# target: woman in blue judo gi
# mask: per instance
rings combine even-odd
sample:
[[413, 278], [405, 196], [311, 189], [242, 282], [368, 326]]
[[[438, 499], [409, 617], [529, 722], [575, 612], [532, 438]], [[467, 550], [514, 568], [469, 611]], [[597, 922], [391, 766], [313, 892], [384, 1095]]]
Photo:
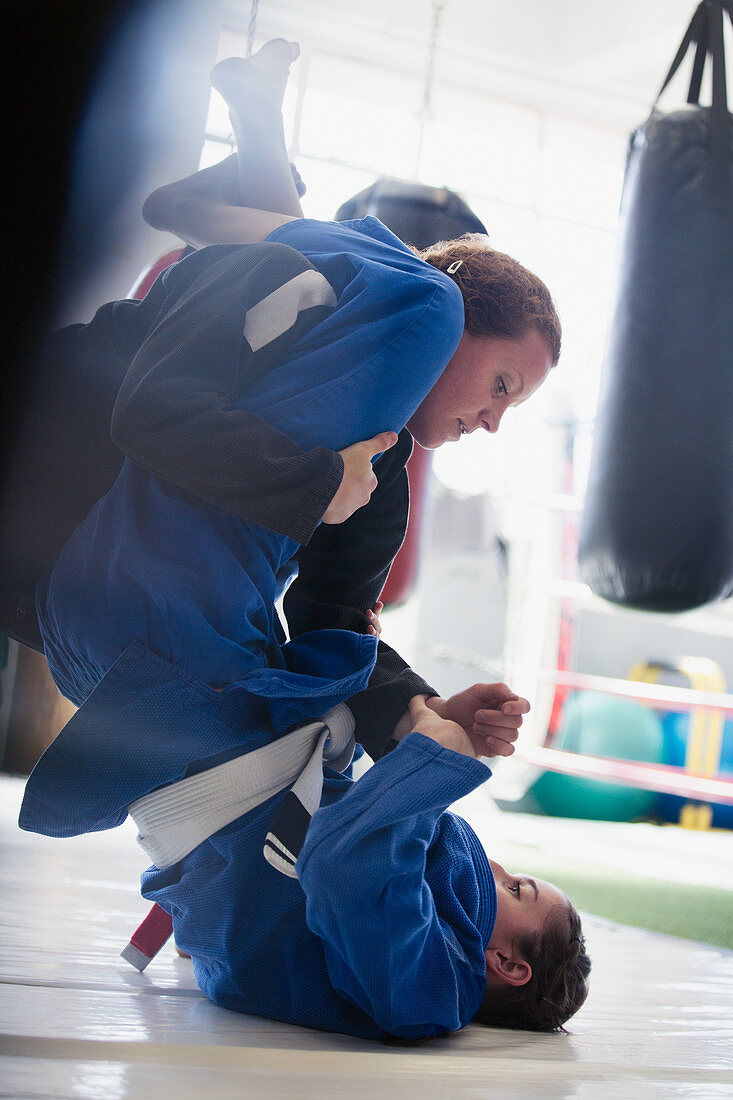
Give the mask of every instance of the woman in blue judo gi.
[[[502, 685], [481, 685], [443, 701], [370, 633], [366, 613], [379, 596], [386, 566], [382, 523], [404, 529], [405, 426], [428, 447], [481, 425], [495, 431], [506, 405], [524, 400], [541, 383], [558, 353], [550, 316], [529, 303], [516, 330], [496, 337], [467, 334], [459, 269], [482, 250], [465, 243], [440, 255], [449, 275], [415, 255], [374, 219], [334, 226], [285, 215], [266, 227], [265, 259], [297, 266], [266, 298], [240, 299], [263, 254], [256, 245], [219, 245], [178, 264], [133, 358], [114, 423], [120, 436], [151, 408], [171, 410], [168, 385], [177, 378], [188, 394], [182, 432], [193, 448], [190, 408], [211, 407], [210, 379], [228, 363], [229, 399], [216, 407], [222, 420], [255, 415], [307, 452], [324, 447], [339, 454], [380, 432], [399, 433], [398, 443], [375, 463], [378, 484], [368, 504], [342, 524], [320, 527], [306, 547], [274, 527], [258, 525], [145, 465], [139, 452], [73, 535], [38, 593], [38, 612], [50, 667], [60, 688], [81, 707], [39, 763], [28, 784], [21, 817], [23, 827], [59, 836], [113, 826], [152, 795], [222, 774], [281, 743], [294, 729], [348, 704], [360, 740], [381, 725], [380, 752], [390, 739], [399, 742], [356, 784], [319, 761], [318, 809], [300, 849], [272, 828], [273, 814], [291, 798], [281, 788], [143, 876], [143, 893], [172, 914], [177, 944], [193, 957], [197, 983], [216, 1003], [271, 1018], [360, 1035], [416, 1037], [453, 1031], [475, 1017], [538, 1027], [559, 1027], [583, 1000], [587, 967], [576, 913], [554, 887], [513, 878], [489, 862], [468, 825], [444, 810], [491, 774], [475, 755], [509, 754], [527, 704]], [[250, 72], [227, 67], [216, 76], [238, 115], [236, 97], [251, 90]], [[291, 640], [287, 641], [274, 606], [299, 569], [285, 602]], [[278, 84], [282, 47], [257, 61]]]

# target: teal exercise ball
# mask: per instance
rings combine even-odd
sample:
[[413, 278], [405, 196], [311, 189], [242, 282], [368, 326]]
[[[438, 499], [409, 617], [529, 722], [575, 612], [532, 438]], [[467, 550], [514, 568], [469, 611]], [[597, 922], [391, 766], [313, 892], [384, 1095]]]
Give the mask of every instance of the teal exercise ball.
[[[561, 730], [554, 747], [573, 753], [647, 762], [658, 763], [663, 760], [664, 742], [662, 724], [654, 712], [632, 702], [589, 692], [579, 692], [569, 697], [564, 708]], [[654, 814], [657, 793], [636, 788], [546, 771], [534, 784], [532, 793], [545, 813], [554, 816], [614, 821], [629, 821]]]

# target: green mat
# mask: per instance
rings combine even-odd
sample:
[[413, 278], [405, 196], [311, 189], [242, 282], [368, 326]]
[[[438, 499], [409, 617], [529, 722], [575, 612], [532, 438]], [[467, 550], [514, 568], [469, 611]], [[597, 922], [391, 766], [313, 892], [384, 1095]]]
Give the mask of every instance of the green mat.
[[506, 842], [492, 849], [492, 858], [497, 858], [509, 871], [522, 872], [552, 882], [565, 892], [579, 910], [625, 924], [648, 929], [733, 950], [733, 891], [644, 878], [640, 876], [579, 861], [555, 860], [552, 856], [528, 846]]

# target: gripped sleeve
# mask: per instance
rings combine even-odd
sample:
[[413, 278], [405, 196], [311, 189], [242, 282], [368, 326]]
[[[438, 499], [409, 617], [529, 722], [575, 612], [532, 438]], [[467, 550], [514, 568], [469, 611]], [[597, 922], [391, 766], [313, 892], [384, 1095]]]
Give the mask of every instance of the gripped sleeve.
[[[414, 732], [391, 753], [373, 767], [335, 804], [321, 808], [314, 816], [296, 868], [306, 895], [306, 923], [321, 938], [332, 985], [342, 996], [363, 1010], [388, 1034], [409, 1038], [443, 1034], [464, 1026], [477, 1011], [485, 986], [484, 946], [473, 922], [477, 917], [475, 901], [469, 919], [457, 922], [444, 919], [453, 904], [451, 878], [443, 887], [444, 896], [436, 898], [426, 877], [427, 852], [437, 836], [439, 818], [449, 804], [482, 784], [492, 774], [483, 763], [445, 748]], [[454, 858], [465, 860], [457, 849]]]
[[[284, 245], [265, 244], [247, 247], [204, 250], [181, 262], [168, 280], [169, 294], [155, 324], [132, 360], [117, 397], [111, 428], [114, 441], [131, 460], [192, 494], [234, 514], [303, 542], [308, 541], [340, 484], [344, 464], [339, 453], [321, 446], [304, 452], [291, 439], [233, 401], [248, 383], [282, 360], [291, 345], [332, 310], [336, 299], [331, 286], [300, 254]], [[185, 264], [195, 277], [184, 282]]]
[[[357, 511], [342, 525], [320, 525], [308, 544], [298, 551], [299, 575], [286, 594], [284, 608], [291, 637], [314, 629], [337, 628], [366, 633], [370, 624], [364, 613], [374, 606], [382, 591], [393, 560], [403, 541], [409, 512], [409, 490], [405, 464], [412, 450], [412, 438], [405, 428], [394, 447], [382, 455], [373, 466], [379, 482], [368, 504]], [[357, 721], [356, 738], [375, 760], [382, 755], [395, 727], [413, 696], [420, 694], [434, 695], [439, 694], [411, 669], [398, 653], [380, 640], [376, 665], [367, 690], [353, 697], [348, 703]]]

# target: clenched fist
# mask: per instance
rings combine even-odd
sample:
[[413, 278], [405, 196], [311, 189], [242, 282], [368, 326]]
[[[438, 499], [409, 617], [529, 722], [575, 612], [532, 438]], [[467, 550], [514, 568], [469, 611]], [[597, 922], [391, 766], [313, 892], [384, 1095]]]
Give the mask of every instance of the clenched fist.
[[504, 683], [484, 684], [480, 683], [452, 696], [448, 700], [433, 696], [427, 700], [427, 706], [443, 718], [459, 724], [464, 730], [470, 741], [477, 756], [495, 757], [500, 756], [507, 757], [513, 754], [524, 715], [530, 711], [530, 702], [516, 694]]

